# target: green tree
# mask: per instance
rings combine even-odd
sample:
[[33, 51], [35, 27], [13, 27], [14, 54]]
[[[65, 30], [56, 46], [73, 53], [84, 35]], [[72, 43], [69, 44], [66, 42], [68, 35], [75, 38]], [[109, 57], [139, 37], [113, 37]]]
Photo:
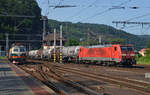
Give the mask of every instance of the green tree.
[[80, 44], [81, 46], [85, 46], [89, 45], [88, 41], [81, 41]]
[[70, 38], [68, 44], [68, 46], [78, 46], [79, 45], [79, 41], [78, 40], [74, 38]]
[[125, 40], [120, 38], [113, 38], [115, 39], [110, 39], [110, 42], [116, 44], [124, 44], [125, 42]]
[[[31, 33], [35, 33], [35, 35], [38, 31], [40, 34], [41, 27], [41, 23], [40, 19], [41, 15], [41, 10], [38, 5], [36, 1], [34, 0], [0, 0], [0, 14], [9, 15], [20, 15], [31, 16], [35, 16], [35, 18], [29, 18], [13, 17], [9, 17], [5, 16], [7, 17], [1, 16], [0, 19], [0, 32], [3, 33], [8, 32], [12, 34], [13, 33], [20, 33], [18, 34], [25, 33], [29, 34]], [[22, 31], [24, 32], [21, 32]]]
[[150, 48], [150, 42], [147, 43], [147, 48]]
[[99, 41], [95, 40], [90, 40], [89, 45], [98, 45], [99, 43]]

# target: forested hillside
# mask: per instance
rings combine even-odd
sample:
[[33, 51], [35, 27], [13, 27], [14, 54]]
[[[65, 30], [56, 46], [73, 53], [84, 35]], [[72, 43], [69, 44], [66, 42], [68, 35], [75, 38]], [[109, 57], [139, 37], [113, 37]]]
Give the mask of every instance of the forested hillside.
[[[34, 0], [0, 0], [0, 39], [5, 39], [5, 36], [1, 34], [3, 33], [16, 34], [40, 34], [42, 32], [41, 29], [42, 27], [40, 19], [41, 17], [41, 10], [38, 5], [36, 1]], [[27, 37], [24, 36], [20, 37], [16, 36], [12, 37], [13, 36], [9, 37], [9, 40], [23, 40]], [[25, 16], [27, 16], [34, 16], [31, 18]], [[37, 37], [32, 37], [32, 39], [36, 38]]]
[[108, 43], [119, 42], [127, 44], [134, 44], [134, 45], [138, 50], [142, 48], [144, 48], [146, 47], [148, 42], [150, 41], [149, 37], [143, 37], [131, 34], [121, 30], [118, 30], [110, 26], [99, 24], [80, 23], [63, 22], [61, 22], [54, 20], [49, 20], [50, 27], [51, 27], [51, 31], [54, 31], [52, 30], [53, 28], [57, 28], [58, 31], [59, 29], [59, 25], [61, 24], [63, 25], [63, 29], [64, 35], [67, 39], [72, 39], [72, 38], [82, 41], [89, 41], [89, 44], [91, 41], [91, 45], [93, 43], [97, 44], [98, 43], [98, 39], [100, 35], [102, 39], [102, 43]]
[[[5, 15], [12, 15], [12, 17], [4, 16], [0, 16], [0, 31], [1, 33], [5, 32], [14, 33], [29, 33], [33, 32], [31, 33], [36, 33], [38, 30], [38, 33], [41, 27], [38, 26], [42, 26], [40, 24], [41, 10], [38, 6], [38, 5], [35, 0], [0, 0], [0, 14]], [[22, 16], [35, 16], [34, 18], [30, 18], [20, 17], [13, 16], [13, 15]]]
[[[54, 28], [58, 28], [56, 29], [59, 30], [59, 25], [62, 24], [63, 26], [63, 35], [67, 40], [72, 39], [74, 39], [81, 43], [83, 44], [81, 45], [89, 45], [98, 44], [98, 39], [100, 35], [102, 39], [102, 43], [111, 43], [118, 42], [128, 44], [134, 44], [137, 50], [138, 49], [145, 48], [147, 43], [149, 42], [150, 38], [149, 36], [137, 36], [126, 32], [121, 30], [118, 30], [110, 26], [99, 24], [79, 23], [64, 22], [60, 22], [55, 20], [49, 20], [49, 28], [48, 30], [52, 33]], [[0, 0], [0, 39], [6, 39], [4, 35], [5, 33], [14, 34], [28, 34], [32, 36], [32, 37], [29, 38], [29, 40], [34, 40], [40, 37], [35, 37], [35, 34], [42, 34], [42, 21], [40, 20], [41, 18], [41, 10], [35, 0]], [[27, 40], [26, 37], [21, 36], [23, 37], [13, 36], [15, 37], [10, 37], [9, 40], [18, 40], [16, 39], [23, 40]], [[34, 16], [33, 18], [21, 17], [18, 16]], [[40, 47], [40, 44], [38, 44], [34, 46], [36, 47]], [[2, 15], [6, 15], [7, 16], [2, 16]], [[33, 43], [37, 43], [39, 42], [35, 42]], [[5, 44], [5, 42], [2, 43]]]

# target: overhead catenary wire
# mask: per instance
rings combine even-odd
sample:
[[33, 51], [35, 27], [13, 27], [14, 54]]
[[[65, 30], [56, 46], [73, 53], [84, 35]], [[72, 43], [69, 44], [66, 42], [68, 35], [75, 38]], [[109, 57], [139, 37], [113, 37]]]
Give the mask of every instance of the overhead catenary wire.
[[150, 29], [150, 25], [142, 32], [144, 33]]
[[[150, 13], [148, 13], [146, 14], [134, 17], [124, 21], [125, 22], [126, 22], [136, 19], [142, 18], [148, 16], [150, 16]], [[122, 27], [125, 28], [125, 27], [126, 26]], [[147, 31], [149, 28], [146, 30]], [[148, 22], [147, 21], [147, 23], [148, 23]]]
[[113, 9], [107, 9], [99, 13], [93, 15], [82, 20], [80, 21], [84, 21], [90, 19], [99, 15], [101, 15]]
[[149, 13], [142, 15], [131, 18], [125, 21], [130, 21], [136, 19], [142, 18], [150, 15], [150, 13]]
[[134, 0], [128, 0], [118, 5], [120, 6], [124, 5]]
[[80, 10], [70, 17], [73, 18], [80, 14], [86, 10], [94, 5], [98, 0], [96, 0], [90, 4], [86, 7]]
[[[114, 9], [108, 8], [103, 11], [95, 14], [86, 18], [81, 20], [82, 21], [90, 19], [95, 17], [99, 15], [101, 15]], [[132, 1], [133, 0], [128, 0], [118, 5], [119, 6], [125, 5], [126, 4]]]
[[[33, 34], [35, 35], [27, 34], [10, 34], [8, 35], [17, 36], [43, 36], [40, 34]], [[5, 35], [5, 33], [0, 33], [0, 35]]]
[[121, 29], [125, 29], [134, 28], [140, 25], [131, 25], [133, 26], [123, 27], [119, 28]]

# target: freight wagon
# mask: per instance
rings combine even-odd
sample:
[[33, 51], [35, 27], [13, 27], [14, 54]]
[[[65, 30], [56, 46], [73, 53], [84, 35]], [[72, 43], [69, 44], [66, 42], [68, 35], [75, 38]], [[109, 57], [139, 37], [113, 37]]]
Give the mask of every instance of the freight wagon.
[[[122, 45], [117, 44], [113, 45], [106, 45], [88, 46], [73, 46], [63, 47], [62, 52], [63, 63], [64, 62], [69, 63], [67, 62], [82, 63], [92, 63], [92, 64], [96, 63], [101, 64], [105, 64], [105, 65], [109, 64], [120, 65], [118, 64], [125, 65], [131, 65], [136, 64], [135, 55], [135, 53], [133, 45]], [[42, 50], [44, 52], [41, 52], [41, 50], [32, 51], [29, 51], [29, 57], [35, 59], [42, 59], [52, 61], [54, 58], [53, 53], [54, 55], [54, 49], [52, 48], [53, 49], [48, 49]], [[56, 61], [59, 62], [60, 52], [60, 48], [56, 48]]]

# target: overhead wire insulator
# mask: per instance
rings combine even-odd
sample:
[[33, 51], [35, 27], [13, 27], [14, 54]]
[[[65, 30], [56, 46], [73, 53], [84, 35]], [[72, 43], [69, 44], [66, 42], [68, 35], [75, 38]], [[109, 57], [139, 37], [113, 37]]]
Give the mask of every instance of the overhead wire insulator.
[[129, 7], [132, 9], [138, 9], [140, 8], [135, 6], [133, 7]]

